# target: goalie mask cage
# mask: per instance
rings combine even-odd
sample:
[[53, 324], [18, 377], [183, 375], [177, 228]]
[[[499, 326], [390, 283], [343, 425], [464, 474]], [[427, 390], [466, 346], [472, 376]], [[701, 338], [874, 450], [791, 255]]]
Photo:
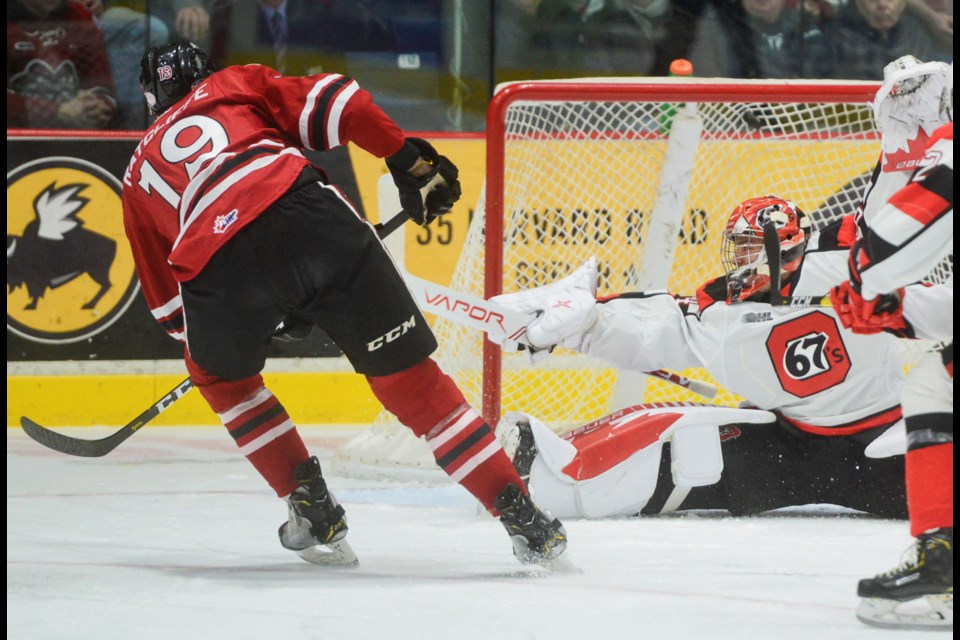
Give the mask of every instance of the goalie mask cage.
[[[509, 83], [498, 88], [488, 111], [486, 186], [471, 223], [450, 287], [485, 297], [547, 284], [570, 273], [592, 255], [600, 261], [599, 295], [665, 288], [679, 295], [692, 295], [702, 283], [721, 274], [720, 241], [727, 217], [737, 204], [750, 197], [774, 194], [797, 202], [818, 228], [844, 214], [853, 213], [881, 150], [869, 103], [880, 84], [868, 82], [755, 81], [621, 78]], [[494, 428], [501, 413], [517, 409], [538, 417], [560, 433], [624, 406], [646, 401], [706, 401], [681, 387], [636, 373], [623, 374], [607, 364], [561, 349], [533, 368], [524, 353], [503, 353], [476, 331], [439, 318], [434, 325], [440, 346], [435, 358]], [[384, 411], [370, 428], [343, 445], [334, 458], [334, 471], [348, 476], [422, 480], [443, 478], [427, 446]], [[735, 406], [740, 399], [722, 388], [714, 403]], [[716, 384], [703, 369], [688, 369], [678, 373]]]

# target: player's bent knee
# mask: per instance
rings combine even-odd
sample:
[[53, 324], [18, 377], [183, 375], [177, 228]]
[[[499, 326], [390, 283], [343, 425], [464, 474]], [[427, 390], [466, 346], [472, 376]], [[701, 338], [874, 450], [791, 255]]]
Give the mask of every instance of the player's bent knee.
[[191, 380], [212, 409], [219, 414], [223, 413], [244, 402], [265, 387], [261, 374], [257, 374], [237, 380], [226, 380], [210, 373], [196, 363], [188, 352], [184, 357]]

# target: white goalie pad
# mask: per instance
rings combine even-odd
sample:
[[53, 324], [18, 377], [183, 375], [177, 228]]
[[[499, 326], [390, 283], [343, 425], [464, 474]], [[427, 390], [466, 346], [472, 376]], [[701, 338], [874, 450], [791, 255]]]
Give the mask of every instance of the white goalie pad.
[[775, 416], [767, 411], [716, 406], [676, 404], [663, 406], [640, 405], [623, 410], [577, 429], [563, 437], [558, 436], [540, 421], [530, 417], [538, 453], [531, 468], [530, 489], [538, 505], [560, 518], [598, 518], [635, 515], [641, 511], [656, 489], [663, 443], [671, 442], [671, 470], [674, 484], [679, 487], [705, 486], [720, 481], [723, 465], [719, 434], [719, 425], [775, 422]]
[[736, 423], [771, 423], [776, 421], [775, 415], [768, 411], [756, 409], [746, 409], [711, 406], [687, 407], [681, 418], [661, 435], [661, 441], [669, 440], [671, 444], [671, 468], [674, 484], [680, 487], [693, 487], [713, 484], [719, 481], [723, 468], [723, 463], [719, 433], [719, 426]]

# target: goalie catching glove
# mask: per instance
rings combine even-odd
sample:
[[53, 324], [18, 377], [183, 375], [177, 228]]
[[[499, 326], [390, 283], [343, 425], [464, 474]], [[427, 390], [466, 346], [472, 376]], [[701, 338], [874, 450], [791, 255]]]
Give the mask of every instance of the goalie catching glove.
[[429, 142], [418, 138], [406, 138], [404, 146], [395, 154], [385, 160], [394, 182], [398, 189], [401, 206], [404, 212], [418, 225], [425, 226], [437, 217], [450, 211], [461, 195], [461, 188], [458, 178], [458, 169], [449, 159], [439, 154]]
[[885, 154], [893, 154], [899, 151], [908, 151], [911, 143], [922, 133], [929, 137], [938, 128], [952, 120], [952, 100], [953, 77], [951, 65], [943, 62], [931, 62], [923, 63], [912, 55], [905, 55], [890, 63], [884, 69], [884, 81], [877, 93], [872, 104], [877, 125], [882, 134], [882, 146]]
[[865, 295], [862, 289], [861, 269], [869, 264], [869, 260], [862, 248], [862, 240], [857, 240], [851, 249], [848, 260], [850, 279], [833, 288], [830, 293], [831, 303], [844, 326], [858, 334], [873, 334], [886, 331], [901, 337], [907, 337], [907, 324], [903, 317], [903, 298], [906, 292], [902, 287], [893, 293], [875, 295], [872, 291]]
[[[598, 315], [596, 306], [597, 262], [595, 258], [591, 258], [575, 271], [561, 280], [538, 288], [492, 297], [491, 301], [520, 312], [537, 314], [536, 318], [527, 326], [527, 340], [534, 362], [538, 359], [535, 353], [547, 353], [557, 346], [582, 351], [587, 348], [589, 341], [589, 332], [596, 322]], [[500, 343], [504, 350], [517, 350], [518, 344], [503, 341], [502, 336]]]

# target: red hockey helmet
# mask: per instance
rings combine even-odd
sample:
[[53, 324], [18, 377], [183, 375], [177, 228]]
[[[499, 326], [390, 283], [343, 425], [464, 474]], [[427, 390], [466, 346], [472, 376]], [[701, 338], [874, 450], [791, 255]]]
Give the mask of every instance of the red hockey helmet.
[[744, 299], [768, 286], [770, 282], [770, 275], [766, 253], [764, 249], [763, 227], [772, 221], [778, 233], [780, 248], [780, 273], [792, 273], [800, 266], [808, 236], [809, 220], [803, 212], [792, 202], [773, 196], [750, 198], [738, 205], [730, 215], [725, 228], [722, 245], [722, 263], [727, 273], [728, 293], [728, 302], [732, 303]]

